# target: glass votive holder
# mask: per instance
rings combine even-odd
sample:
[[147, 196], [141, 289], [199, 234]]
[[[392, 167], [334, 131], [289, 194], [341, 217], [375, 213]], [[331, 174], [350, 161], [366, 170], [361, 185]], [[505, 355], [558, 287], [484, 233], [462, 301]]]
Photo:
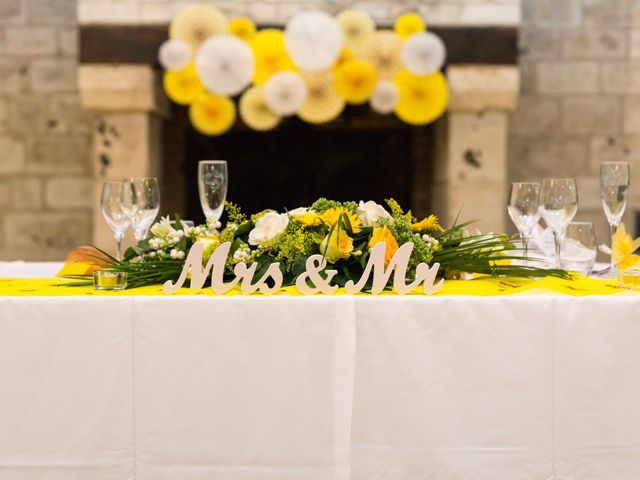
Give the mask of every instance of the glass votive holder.
[[618, 282], [621, 287], [636, 290], [640, 290], [640, 266], [635, 266], [629, 268], [618, 270]]
[[93, 272], [93, 285], [95, 290], [124, 290], [127, 285], [127, 272], [120, 272], [112, 270], [98, 270]]

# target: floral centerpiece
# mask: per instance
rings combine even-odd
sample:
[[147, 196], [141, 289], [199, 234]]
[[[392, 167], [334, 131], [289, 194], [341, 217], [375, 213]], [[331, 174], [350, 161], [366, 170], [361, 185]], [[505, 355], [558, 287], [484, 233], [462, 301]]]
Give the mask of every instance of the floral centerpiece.
[[[312, 255], [321, 254], [327, 262], [327, 267], [338, 272], [332, 279], [333, 284], [342, 286], [349, 280], [357, 279], [362, 275], [372, 248], [382, 241], [385, 245], [385, 268], [399, 247], [407, 243], [413, 244], [406, 274], [410, 279], [419, 263], [440, 264], [440, 274], [453, 279], [462, 272], [522, 277], [569, 276], [567, 272], [560, 270], [548, 270], [530, 266], [512, 265], [513, 252], [516, 248], [507, 236], [502, 234], [470, 234], [466, 231], [467, 223], [445, 229], [440, 226], [437, 217], [433, 215], [418, 220], [410, 211], [406, 211], [393, 199], [386, 200], [387, 208], [372, 201], [358, 203], [351, 201], [342, 202], [320, 198], [311, 205], [282, 213], [268, 210], [247, 217], [235, 204], [225, 203], [228, 220], [224, 226], [215, 220], [193, 227], [186, 227], [178, 218], [173, 225], [167, 217], [151, 227], [151, 237], [128, 249], [122, 261], [109, 256], [109, 266], [112, 270], [127, 272], [129, 288], [162, 283], [168, 280], [175, 281], [183, 269], [188, 251], [196, 243], [203, 244], [203, 266], [207, 262], [217, 247], [226, 242], [231, 244], [224, 271], [231, 277], [237, 263], [257, 264], [255, 278], [260, 278], [271, 264], [277, 262], [282, 273], [285, 285], [293, 285], [298, 275], [304, 272], [306, 260]], [[85, 285], [91, 279], [81, 275], [73, 277]]]

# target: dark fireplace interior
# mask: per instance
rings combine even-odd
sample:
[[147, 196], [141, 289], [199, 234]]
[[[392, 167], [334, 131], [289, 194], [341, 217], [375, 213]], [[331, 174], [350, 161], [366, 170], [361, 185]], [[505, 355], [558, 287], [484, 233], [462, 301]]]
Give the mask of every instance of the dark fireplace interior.
[[341, 200], [374, 200], [380, 203], [391, 196], [420, 216], [429, 210], [429, 189], [434, 138], [433, 126], [415, 127], [403, 123], [394, 117], [378, 115], [367, 107], [347, 108], [340, 118], [326, 125], [311, 125], [294, 118], [286, 118], [276, 129], [266, 132], [255, 131], [239, 123], [229, 132], [219, 137], [207, 137], [194, 130], [187, 117], [185, 108], [175, 107], [170, 121], [165, 126], [164, 191], [169, 192], [168, 201], [163, 203], [163, 214], [179, 213], [184, 217], [199, 222], [204, 220], [197, 192], [197, 162], [206, 159], [227, 159], [230, 179], [227, 199], [239, 205], [246, 213], [254, 213], [267, 208], [281, 211], [309, 205], [320, 196]]

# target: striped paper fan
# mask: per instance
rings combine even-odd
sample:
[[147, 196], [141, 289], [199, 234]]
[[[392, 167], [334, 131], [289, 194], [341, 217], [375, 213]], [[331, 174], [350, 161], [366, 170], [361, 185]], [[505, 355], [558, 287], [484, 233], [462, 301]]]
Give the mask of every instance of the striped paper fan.
[[210, 37], [219, 34], [226, 33], [228, 29], [228, 21], [224, 14], [219, 10], [211, 5], [203, 4], [192, 4], [181, 10], [174, 18], [169, 27], [169, 38], [182, 40], [190, 44], [194, 51], [198, 49], [200, 45]]
[[402, 48], [402, 42], [395, 32], [383, 30], [371, 34], [363, 41], [357, 51], [358, 56], [372, 64], [376, 68], [379, 78], [387, 80], [391, 79], [401, 69], [401, 61], [400, 56]]
[[303, 120], [309, 123], [318, 124], [326, 123], [338, 117], [345, 107], [345, 101], [339, 96], [334, 87], [333, 74], [330, 71], [318, 73], [309, 73], [303, 74], [308, 90], [308, 95], [306, 100], [298, 112], [298, 116]]

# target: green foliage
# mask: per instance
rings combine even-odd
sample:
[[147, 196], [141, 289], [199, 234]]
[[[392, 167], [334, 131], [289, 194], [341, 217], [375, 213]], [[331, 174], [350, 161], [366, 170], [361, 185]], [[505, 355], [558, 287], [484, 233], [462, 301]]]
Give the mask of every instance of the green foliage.
[[334, 200], [329, 200], [323, 197], [322, 197], [317, 200], [311, 205], [310, 209], [320, 214], [332, 208], [344, 208], [350, 211], [355, 212], [357, 208], [358, 204], [356, 202], [350, 201], [341, 202]]
[[225, 200], [224, 204], [228, 219], [229, 222], [234, 224], [239, 225], [247, 221], [247, 217], [242, 211], [240, 207], [233, 203]]
[[318, 253], [319, 245], [324, 237], [324, 228], [307, 228], [295, 221], [290, 221], [283, 233], [269, 242], [264, 246], [277, 261], [282, 263], [286, 271], [291, 272], [294, 268], [294, 266], [305, 260], [310, 255]]

